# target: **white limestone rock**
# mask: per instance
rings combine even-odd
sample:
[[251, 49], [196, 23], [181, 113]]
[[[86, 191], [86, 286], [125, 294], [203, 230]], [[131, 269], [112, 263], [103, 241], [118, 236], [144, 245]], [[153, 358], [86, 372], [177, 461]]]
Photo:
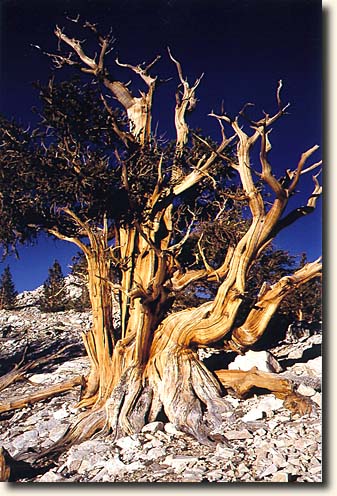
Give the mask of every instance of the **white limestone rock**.
[[147, 433], [155, 434], [158, 430], [161, 431], [164, 429], [164, 423], [160, 421], [157, 421], [146, 424], [142, 429], [142, 432]]
[[261, 419], [264, 417], [264, 411], [259, 408], [253, 408], [242, 417], [242, 421], [245, 422], [250, 422]]
[[257, 352], [250, 350], [243, 355], [238, 355], [233, 362], [228, 365], [228, 370], [243, 370], [247, 371], [255, 367], [262, 371], [267, 372], [279, 373], [283, 370], [281, 366], [277, 360], [270, 352], [264, 351]]
[[271, 481], [271, 482], [275, 482], [280, 483], [289, 482], [289, 475], [287, 472], [279, 471], [281, 472], [277, 472], [272, 476]]

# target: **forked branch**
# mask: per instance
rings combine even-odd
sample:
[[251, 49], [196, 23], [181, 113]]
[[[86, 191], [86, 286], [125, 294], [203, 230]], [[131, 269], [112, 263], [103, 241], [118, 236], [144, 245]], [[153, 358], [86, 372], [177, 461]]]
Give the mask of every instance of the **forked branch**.
[[184, 147], [187, 143], [189, 130], [185, 118], [186, 113], [193, 111], [196, 105], [197, 101], [195, 97], [195, 91], [201, 80], [204, 74], [201, 75], [190, 88], [188, 81], [183, 76], [182, 70], [180, 62], [173, 57], [169, 47], [168, 49], [169, 56], [174, 63], [175, 63], [180, 81], [183, 88], [182, 95], [177, 89], [176, 96], [175, 121], [176, 132], [177, 136], [176, 141], [176, 155], [179, 156], [182, 154]]
[[[104, 58], [111, 44], [111, 36], [105, 37], [99, 36], [101, 51], [97, 63], [96, 56], [92, 58], [85, 53], [79, 40], [69, 37], [57, 26], [55, 30], [55, 34], [59, 40], [71, 47], [82, 63], [81, 71], [98, 77], [103, 83], [113, 94], [126, 111], [130, 122], [130, 130], [133, 136], [136, 137], [142, 145], [149, 140], [150, 136], [152, 97], [156, 79], [148, 75], [148, 71], [158, 59], [159, 57], [143, 69], [140, 65], [132, 66], [129, 64], [122, 64], [116, 60], [116, 63], [121, 66], [130, 68], [142, 77], [149, 87], [148, 94], [141, 93], [141, 97], [134, 97], [125, 84], [113, 80], [104, 66]], [[75, 64], [71, 56], [66, 57], [59, 55], [48, 54], [55, 60], [60, 68], [64, 64]], [[114, 128], [118, 124], [114, 120]], [[86, 27], [94, 26], [88, 23]], [[94, 32], [97, 31], [95, 27]]]

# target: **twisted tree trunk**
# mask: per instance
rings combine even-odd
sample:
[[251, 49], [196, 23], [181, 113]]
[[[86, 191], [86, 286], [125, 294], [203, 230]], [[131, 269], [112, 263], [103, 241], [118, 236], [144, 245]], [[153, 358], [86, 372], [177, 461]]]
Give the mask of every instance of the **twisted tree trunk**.
[[[78, 237], [69, 237], [56, 229], [48, 229], [51, 234], [75, 244], [84, 252], [88, 267], [88, 285], [93, 317], [91, 330], [82, 336], [92, 366], [78, 405], [87, 409], [80, 412], [76, 424], [50, 449], [39, 455], [38, 459], [64, 450], [67, 445], [87, 439], [101, 428], [117, 436], [139, 431], [146, 422], [155, 420], [162, 409], [169, 420], [205, 444], [218, 442], [211, 433], [231, 409], [223, 397], [226, 388], [240, 390], [241, 375], [232, 373], [231, 378], [220, 370], [213, 375], [198, 358], [197, 349], [222, 340], [224, 348], [241, 352], [256, 342], [266, 332], [269, 322], [283, 299], [290, 291], [321, 273], [320, 261], [313, 262], [270, 287], [265, 285], [242, 325], [235, 327], [245, 293], [249, 271], [254, 261], [280, 231], [314, 209], [321, 190], [315, 175], [313, 192], [306, 205], [283, 216], [288, 201], [294, 192], [301, 175], [317, 167], [320, 161], [304, 170], [305, 163], [318, 147], [314, 146], [302, 155], [295, 169], [288, 171], [288, 184], [284, 185], [274, 177], [268, 156], [271, 146], [268, 135], [270, 126], [283, 116], [287, 107], [282, 107], [280, 97], [281, 81], [277, 91], [278, 110], [272, 117], [266, 114], [259, 122], [248, 120], [253, 132], [248, 136], [238, 120], [245, 116], [243, 109], [237, 117], [211, 114], [221, 125], [222, 140], [218, 147], [201, 156], [191, 157], [192, 166], [190, 172], [184, 175], [182, 169], [173, 167], [169, 184], [163, 180], [162, 157], [157, 165], [157, 179], [154, 189], [148, 195], [142, 219], [137, 221], [137, 215], [131, 215], [132, 221], [114, 222], [114, 245], [110, 245], [108, 223], [105, 217], [100, 227], [87, 220], [83, 221], [67, 207], [62, 211], [73, 223], [79, 233]], [[236, 142], [237, 162], [229, 164], [237, 171], [251, 214], [250, 227], [235, 246], [230, 246], [222, 263], [214, 270], [203, 257], [205, 267], [197, 270], [180, 269], [178, 258], [181, 247], [189, 238], [190, 226], [177, 243], [173, 238], [173, 211], [182, 194], [202, 182], [209, 175], [212, 165], [221, 156], [230, 142]], [[109, 78], [102, 64], [109, 40], [100, 37], [101, 52], [98, 61], [86, 56], [79, 41], [69, 38], [57, 27], [57, 37], [72, 48], [84, 65], [83, 71], [98, 76], [124, 108], [129, 118], [130, 132], [119, 129], [116, 120], [111, 125], [126, 147], [137, 142], [138, 150], [148, 146], [151, 140], [151, 120], [152, 98], [157, 80], [147, 73], [158, 58], [146, 67], [117, 63], [139, 75], [148, 86], [148, 91], [135, 99], [125, 85]], [[191, 88], [183, 77], [180, 64], [170, 55], [177, 68], [184, 92], [176, 98], [175, 122], [177, 134], [174, 167], [188, 142], [188, 128], [184, 115], [195, 106], [194, 93], [200, 79]], [[175, 293], [200, 280], [219, 282], [215, 298], [197, 307], [174, 313], [168, 313]], [[250, 160], [251, 149], [259, 139], [261, 143], [260, 159], [261, 165], [260, 179], [273, 192], [274, 200], [270, 208], [265, 205], [260, 189], [254, 184]], [[287, 381], [271, 381], [271, 389], [287, 398], [291, 394], [291, 406], [303, 413], [303, 399], [295, 394]], [[118, 291], [121, 311], [121, 330], [113, 329], [112, 292]], [[245, 391], [258, 381], [266, 383], [267, 379], [252, 371], [244, 376]], [[111, 266], [116, 260], [121, 279], [117, 285], [111, 281]], [[128, 195], [127, 164], [124, 164], [122, 183]], [[229, 126], [233, 136], [226, 138], [223, 123]], [[71, 59], [55, 54], [56, 60], [66, 63]], [[89, 244], [84, 244], [83, 237], [87, 238]]]

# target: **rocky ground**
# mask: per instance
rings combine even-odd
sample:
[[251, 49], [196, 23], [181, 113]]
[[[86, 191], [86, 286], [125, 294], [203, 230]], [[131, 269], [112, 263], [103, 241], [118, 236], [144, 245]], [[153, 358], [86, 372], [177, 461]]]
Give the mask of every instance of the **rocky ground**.
[[[311, 397], [316, 407], [310, 416], [294, 417], [273, 394], [254, 394], [244, 401], [228, 395], [227, 399], [233, 406], [235, 412], [224, 418], [220, 432], [226, 436], [228, 443], [210, 447], [203, 446], [176, 428], [165, 419], [146, 425], [140, 433], [116, 440], [98, 435], [93, 439], [71, 448], [60, 456], [56, 464], [43, 473], [23, 474], [17, 482], [183, 482], [187, 483], [210, 482], [322, 482], [321, 431], [321, 334], [301, 337], [297, 343], [284, 342], [270, 350], [277, 361], [272, 362], [282, 376], [292, 378], [301, 394]], [[25, 362], [71, 344], [53, 364], [46, 364], [27, 373], [24, 380], [11, 385], [0, 393], [0, 404], [32, 393], [44, 387], [87, 372], [88, 362], [81, 344], [80, 333], [90, 325], [90, 314], [71, 311], [51, 314], [41, 313], [30, 294], [21, 298], [21, 308], [11, 311], [0, 310], [1, 376], [20, 361], [27, 343]], [[70, 392], [0, 415], [0, 443], [12, 457], [51, 446], [65, 431], [75, 418], [79, 386]], [[208, 349], [201, 352], [201, 357], [210, 367], [225, 368], [236, 356]], [[260, 363], [270, 362], [270, 355], [250, 352], [246, 357], [249, 368], [254, 360]]]

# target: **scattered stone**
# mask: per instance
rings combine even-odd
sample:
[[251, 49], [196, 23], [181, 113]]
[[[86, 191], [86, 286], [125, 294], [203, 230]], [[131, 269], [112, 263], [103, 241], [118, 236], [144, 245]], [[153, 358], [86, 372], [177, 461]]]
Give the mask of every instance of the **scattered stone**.
[[259, 407], [262, 411], [267, 413], [281, 409], [283, 406], [283, 400], [277, 398], [272, 394], [271, 394], [262, 398], [259, 402]]
[[230, 458], [234, 455], [235, 451], [236, 450], [232, 449], [220, 444], [217, 444], [214, 454], [222, 458]]
[[203, 474], [199, 471], [195, 471], [187, 470], [183, 473], [183, 478], [182, 482], [188, 482], [193, 483], [198, 482], [202, 482], [203, 478]]
[[159, 421], [155, 422], [152, 422], [146, 425], [142, 428], [142, 432], [150, 433], [154, 434], [155, 433], [159, 430], [162, 431], [164, 428], [164, 423]]
[[116, 445], [122, 449], [123, 450], [133, 450], [141, 446], [139, 439], [135, 436], [129, 436], [120, 438], [116, 441]]
[[320, 377], [322, 376], [322, 357], [320, 356], [306, 362], [305, 366], [309, 375]]
[[285, 472], [279, 471], [281, 472], [277, 472], [272, 476], [271, 481], [272, 482], [278, 482], [276, 483], [285, 482], [289, 482], [289, 474]]
[[69, 416], [69, 412], [68, 411], [67, 413], [66, 406], [54, 412], [53, 413], [53, 417], [56, 419], [63, 419]]
[[36, 482], [41, 482], [45, 483], [48, 482], [52, 482], [61, 483], [68, 482], [70, 481], [66, 479], [61, 475], [53, 470], [47, 472], [40, 477], [38, 479]]
[[[314, 335], [307, 338], [301, 338], [298, 343], [282, 343], [271, 350], [271, 354], [264, 352], [253, 353], [249, 351], [243, 358], [247, 367], [257, 366], [262, 370], [279, 369], [272, 358], [291, 363], [279, 376], [292, 379], [297, 390], [303, 395], [311, 398], [317, 406], [311, 416], [296, 419], [273, 394], [253, 395], [244, 400], [227, 395], [226, 400], [233, 408], [229, 418], [223, 415], [221, 424], [214, 427], [214, 433], [227, 437], [228, 445], [219, 443], [215, 446], [204, 446], [172, 424], [160, 421], [147, 424], [139, 433], [116, 440], [99, 433], [91, 440], [72, 447], [61, 455], [56, 467], [43, 474], [27, 479], [21, 479], [17, 482], [92, 482], [201, 483], [288, 482], [294, 480], [298, 482], [321, 482], [322, 474], [321, 449], [321, 392], [322, 360], [320, 356], [304, 363], [304, 358], [294, 364], [289, 355], [297, 350], [305, 357], [305, 350], [318, 349], [322, 336]], [[91, 326], [91, 318], [89, 312], [68, 311], [55, 314], [44, 313], [34, 306], [26, 307], [22, 306], [14, 311], [0, 310], [1, 372], [6, 371], [4, 364], [11, 364], [13, 354], [20, 360], [26, 343], [29, 343], [28, 359], [49, 352], [57, 342], [58, 349], [70, 344], [74, 346], [69, 354], [62, 357], [62, 363], [33, 370], [28, 381], [19, 381], [0, 392], [0, 402], [8, 401], [11, 397], [22, 397], [42, 389], [47, 385], [61, 382], [79, 374], [86, 376], [90, 365], [81, 341], [81, 332]], [[12, 457], [20, 456], [32, 449], [37, 452], [49, 447], [63, 435], [75, 419], [78, 411], [75, 407], [79, 399], [79, 387], [62, 395], [30, 405], [20, 410], [0, 415], [0, 442]], [[25, 301], [33, 301], [35, 296], [25, 294]], [[218, 352], [208, 348], [207, 358]], [[114, 320], [119, 318], [116, 313]]]
[[265, 477], [275, 473], [276, 471], [277, 473], [277, 466], [274, 464], [272, 464], [263, 470], [259, 476], [260, 479], [266, 478]]
[[264, 411], [259, 408], [254, 408], [242, 417], [242, 421], [245, 422], [251, 422], [256, 420], [261, 419], [264, 417]]
[[226, 430], [225, 435], [228, 440], [243, 440], [253, 438], [252, 434], [246, 429], [243, 429], [239, 431], [233, 430], [227, 431]]
[[164, 429], [166, 433], [171, 435], [178, 436], [184, 436], [185, 434], [177, 429], [172, 423], [167, 423], [164, 425]]
[[180, 471], [186, 467], [186, 466], [193, 467], [193, 465], [197, 463], [198, 459], [197, 457], [186, 455], [179, 455], [175, 456], [173, 455], [169, 455], [165, 458], [164, 463], [170, 466], [179, 471]]
[[317, 393], [319, 392], [315, 393], [311, 398], [313, 402], [314, 401], [321, 409], [322, 405], [322, 397], [321, 393]]
[[300, 384], [297, 390], [298, 393], [304, 396], [311, 397], [315, 395], [316, 393], [315, 389], [314, 389], [311, 387], [307, 386], [304, 384]]
[[206, 475], [206, 476], [209, 481], [209, 482], [213, 482], [218, 480], [222, 478], [223, 474], [222, 470], [220, 469], [216, 469], [218, 470], [213, 470], [208, 472]]
[[147, 460], [156, 460], [166, 455], [166, 449], [163, 447], [154, 447], [149, 450], [144, 458]]

